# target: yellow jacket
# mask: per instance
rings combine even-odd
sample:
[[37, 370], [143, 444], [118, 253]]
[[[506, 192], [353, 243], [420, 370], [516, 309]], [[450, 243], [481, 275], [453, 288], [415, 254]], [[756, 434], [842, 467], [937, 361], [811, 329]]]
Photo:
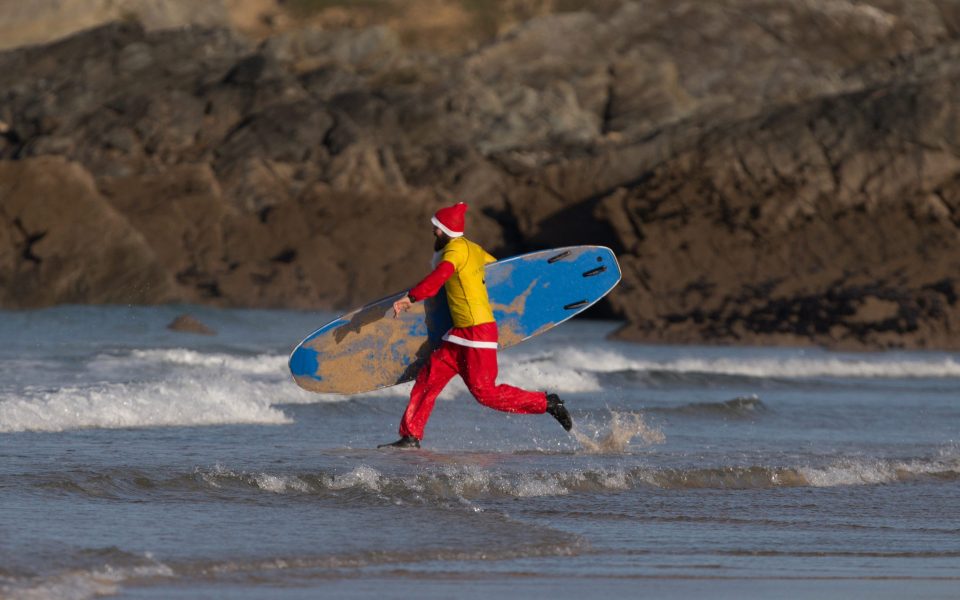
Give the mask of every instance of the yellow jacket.
[[450, 240], [440, 252], [438, 265], [435, 270], [410, 290], [409, 295], [412, 300], [418, 301], [435, 295], [442, 283], [445, 289], [454, 328], [470, 327], [495, 321], [484, 281], [484, 266], [497, 260], [477, 244], [462, 237], [458, 237]]
[[455, 271], [444, 284], [454, 328], [459, 328], [494, 322], [493, 312], [489, 300], [484, 278], [484, 266], [497, 260], [477, 244], [462, 237], [451, 239], [442, 251], [441, 260], [453, 264]]

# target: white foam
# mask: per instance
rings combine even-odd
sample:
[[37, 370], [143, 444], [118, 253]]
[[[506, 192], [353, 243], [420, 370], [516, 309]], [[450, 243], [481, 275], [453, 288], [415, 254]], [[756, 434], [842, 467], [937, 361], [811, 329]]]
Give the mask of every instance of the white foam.
[[[359, 465], [347, 472], [335, 475], [308, 476], [291, 474], [237, 473], [218, 465], [211, 470], [195, 470], [206, 484], [219, 489], [225, 481], [240, 481], [270, 493], [309, 493], [324, 489], [335, 490], [363, 490], [387, 497], [405, 498], [411, 492], [418, 498], [444, 502], [457, 501], [476, 509], [470, 502], [486, 496], [522, 498], [562, 496], [581, 491], [624, 490], [646, 485], [670, 489], [705, 488], [762, 489], [772, 487], [829, 487], [875, 485], [907, 482], [926, 475], [945, 476], [960, 476], [960, 454], [955, 447], [949, 447], [937, 457], [902, 460], [850, 457], [840, 458], [827, 465], [795, 467], [786, 466], [718, 467], [682, 469], [648, 467], [571, 469], [562, 471], [513, 472], [470, 464], [443, 465], [439, 470], [428, 470], [411, 475], [390, 476], [368, 465]], [[619, 416], [619, 426], [631, 432], [642, 420], [632, 413]], [[658, 443], [664, 440], [658, 431], [651, 429], [654, 440], [644, 443]]]
[[287, 356], [278, 354], [261, 354], [253, 356], [241, 356], [224, 353], [206, 353], [183, 348], [172, 349], [148, 349], [136, 350], [124, 355], [99, 355], [88, 365], [95, 370], [117, 371], [122, 370], [127, 371], [141, 369], [146, 366], [158, 365], [228, 371], [251, 375], [287, 375]]
[[758, 377], [802, 378], [809, 377], [882, 378], [951, 377], [960, 377], [960, 364], [950, 358], [933, 361], [870, 361], [834, 358], [830, 359], [762, 359], [741, 360], [719, 359], [713, 360], [689, 359], [676, 361], [662, 365], [649, 364], [647, 370], [655, 369], [682, 372], [696, 372], [717, 373]]
[[521, 361], [501, 358], [500, 375], [497, 382], [509, 383], [531, 389], [547, 389], [558, 392], [590, 392], [599, 391], [601, 387], [595, 375], [580, 365], [576, 367], [558, 362], [539, 362]]
[[[31, 387], [0, 393], [0, 432], [35, 431], [59, 431], [83, 428], [178, 426], [248, 423], [277, 424], [291, 422], [276, 405], [342, 401], [356, 396], [307, 393], [296, 386], [287, 372], [285, 354], [238, 356], [221, 352], [209, 353], [181, 348], [177, 349], [141, 349], [122, 356], [100, 355], [89, 364], [88, 383], [55, 389]], [[869, 378], [960, 377], [960, 362], [951, 355], [925, 359], [900, 356], [852, 357], [848, 356], [711, 358], [694, 357], [657, 361], [636, 359], [627, 352], [587, 346], [561, 348], [554, 352], [535, 354], [501, 353], [499, 382], [562, 393], [600, 391], [599, 373], [623, 370], [722, 374], [780, 378], [827, 377]], [[408, 397], [412, 382], [357, 396], [364, 397]], [[102, 375], [105, 369], [115, 374], [141, 373], [159, 381], [116, 381]], [[469, 395], [459, 377], [453, 379], [444, 397]]]
[[380, 491], [381, 487], [381, 473], [375, 469], [365, 465], [362, 465], [345, 474], [332, 477], [328, 485], [332, 489], [341, 490], [356, 487], [361, 487], [373, 491]]
[[416, 501], [441, 502], [458, 502], [476, 510], [483, 510], [471, 504], [477, 499], [487, 497], [525, 498], [562, 496], [583, 491], [620, 491], [648, 485], [668, 489], [764, 489], [772, 487], [829, 487], [875, 485], [907, 482], [925, 475], [960, 475], [960, 458], [940, 460], [919, 459], [898, 461], [894, 460], [845, 458], [824, 467], [718, 467], [684, 470], [651, 468], [573, 469], [557, 472], [532, 472], [520, 473], [486, 468], [476, 465], [450, 465], [413, 475], [389, 476], [367, 465], [360, 465], [345, 473], [336, 475], [321, 475], [318, 482], [311, 477], [287, 474], [253, 473], [235, 473], [218, 465], [212, 471], [196, 470], [203, 481], [212, 488], [221, 488], [225, 481], [238, 481], [269, 493], [312, 493], [322, 490], [362, 490], [403, 503], [413, 495]]
[[305, 492], [309, 491], [309, 487], [304, 481], [297, 477], [285, 476], [276, 476], [263, 473], [259, 473], [254, 476], [254, 480], [258, 487], [264, 490], [278, 494], [290, 491], [301, 492]]
[[295, 475], [275, 475], [261, 472], [249, 474], [242, 472], [238, 473], [226, 468], [218, 463], [210, 470], [199, 468], [194, 469], [194, 474], [210, 487], [220, 489], [224, 481], [240, 481], [271, 493], [280, 494], [290, 492], [298, 492], [303, 493], [311, 491], [311, 487], [306, 481]]
[[[402, 476], [389, 476], [368, 465], [360, 465], [342, 474], [321, 476], [320, 488], [332, 490], [363, 490], [380, 494], [405, 494], [410, 492], [446, 500], [466, 501], [488, 495], [523, 498], [565, 495], [586, 485], [608, 489], [625, 489], [629, 487], [628, 474], [625, 470], [605, 471], [587, 471], [512, 473], [470, 465], [447, 466], [438, 471]], [[269, 493], [308, 493], [317, 490], [316, 484], [301, 476], [264, 473], [237, 473], [218, 465], [211, 470], [197, 469], [196, 473], [209, 487], [222, 488], [224, 481], [243, 481]]]
[[247, 381], [235, 376], [206, 377], [202, 378], [180, 376], [157, 382], [111, 383], [65, 387], [55, 390], [29, 389], [0, 396], [0, 432], [39, 431], [59, 431], [86, 428], [111, 428], [235, 424], [239, 423], [280, 424], [292, 422], [282, 411], [270, 406], [300, 395], [294, 386], [283, 386]]
[[[687, 373], [708, 373], [764, 377], [800, 378], [810, 377], [895, 378], [926, 377], [960, 377], [960, 362], [952, 357], [941, 357], [929, 360], [872, 358], [868, 359], [832, 357], [804, 358], [681, 358], [664, 361], [637, 360], [617, 351], [597, 348], [566, 347], [550, 353], [533, 355], [506, 353], [499, 354], [501, 380], [523, 380], [529, 387], [552, 386], [559, 391], [574, 392], [596, 391], [600, 387], [594, 373], [630, 370]], [[249, 375], [269, 375], [288, 376], [287, 365], [288, 356], [279, 354], [261, 354], [253, 356], [240, 356], [224, 353], [206, 353], [183, 348], [135, 350], [123, 357], [100, 355], [90, 365], [94, 368], [114, 367], [131, 368], [151, 364], [223, 370]], [[390, 387], [371, 394], [394, 395]]]
[[923, 360], [878, 356], [867, 359], [847, 357], [785, 358], [680, 358], [662, 361], [638, 360], [616, 351], [600, 349], [584, 349], [569, 347], [547, 354], [527, 356], [523, 359], [533, 364], [550, 364], [551, 368], [560, 371], [572, 369], [580, 372], [653, 371], [684, 373], [701, 373], [782, 378], [833, 377], [856, 378], [960, 378], [960, 362], [952, 357], [940, 357]]
[[509, 487], [509, 495], [522, 498], [553, 496], [569, 494], [569, 490], [563, 486], [561, 482], [555, 479], [546, 479], [526, 478], [511, 483]]
[[433, 489], [443, 495], [452, 495], [457, 498], [468, 499], [488, 494], [502, 495], [513, 497], [538, 497], [568, 494], [569, 490], [565, 487], [559, 477], [551, 474], [512, 474], [493, 471], [470, 465], [444, 468], [441, 476], [434, 475], [422, 476], [418, 482], [405, 481], [404, 485], [410, 487], [417, 485], [424, 489]]
[[954, 458], [943, 460], [913, 460], [907, 461], [844, 459], [823, 467], [802, 467], [797, 470], [812, 487], [830, 487], [860, 485], [873, 485], [905, 481], [920, 475], [952, 473], [960, 475], [960, 460]]
[[530, 356], [525, 359], [535, 363], [547, 363], [562, 368], [575, 369], [596, 372], [611, 372], [638, 369], [640, 365], [644, 364], [615, 351], [596, 348], [585, 349], [569, 346], [547, 354]]
[[147, 557], [153, 564], [128, 567], [114, 567], [109, 564], [97, 569], [85, 570], [80, 569], [63, 572], [52, 576], [26, 580], [14, 581], [6, 585], [0, 585], [0, 597], [12, 600], [80, 600], [115, 595], [120, 591], [122, 583], [134, 579], [164, 577], [171, 577], [175, 574], [171, 568], [155, 560], [148, 553]]

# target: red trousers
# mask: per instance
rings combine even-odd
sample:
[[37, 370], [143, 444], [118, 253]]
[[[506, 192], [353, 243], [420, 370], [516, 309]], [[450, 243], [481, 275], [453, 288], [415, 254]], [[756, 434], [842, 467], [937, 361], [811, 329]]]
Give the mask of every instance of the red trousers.
[[446, 341], [435, 350], [419, 373], [412, 391], [410, 400], [400, 425], [399, 432], [401, 436], [414, 436], [419, 440], [423, 439], [424, 430], [434, 406], [436, 398], [453, 376], [459, 374], [463, 379], [471, 393], [479, 403], [494, 409], [505, 412], [529, 414], [543, 414], [546, 410], [546, 392], [533, 392], [504, 384], [496, 385], [498, 370], [496, 349], [466, 347]]

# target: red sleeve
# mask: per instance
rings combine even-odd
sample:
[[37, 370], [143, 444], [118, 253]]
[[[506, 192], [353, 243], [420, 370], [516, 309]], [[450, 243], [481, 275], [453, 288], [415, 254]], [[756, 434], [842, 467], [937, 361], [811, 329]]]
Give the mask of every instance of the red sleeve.
[[437, 267], [420, 282], [409, 291], [408, 295], [412, 301], [416, 302], [436, 295], [445, 282], [455, 271], [454, 265], [448, 261], [441, 261]]

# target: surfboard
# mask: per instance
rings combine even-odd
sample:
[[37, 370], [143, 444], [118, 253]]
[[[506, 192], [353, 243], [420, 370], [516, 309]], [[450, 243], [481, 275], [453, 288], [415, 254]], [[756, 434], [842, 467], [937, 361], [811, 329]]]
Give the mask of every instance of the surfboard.
[[[433, 349], [440, 345], [442, 336], [453, 326], [442, 289], [436, 297], [414, 304], [410, 310], [394, 318], [392, 304], [406, 295], [405, 291], [388, 296], [340, 316], [307, 336], [293, 351], [289, 360], [290, 371], [299, 387], [318, 393], [355, 394], [390, 386], [413, 380]], [[508, 348], [547, 331], [589, 308], [613, 289], [621, 279], [620, 267], [612, 250], [601, 246], [572, 246], [523, 254], [488, 264], [485, 268], [485, 281], [498, 328], [500, 349]]]

